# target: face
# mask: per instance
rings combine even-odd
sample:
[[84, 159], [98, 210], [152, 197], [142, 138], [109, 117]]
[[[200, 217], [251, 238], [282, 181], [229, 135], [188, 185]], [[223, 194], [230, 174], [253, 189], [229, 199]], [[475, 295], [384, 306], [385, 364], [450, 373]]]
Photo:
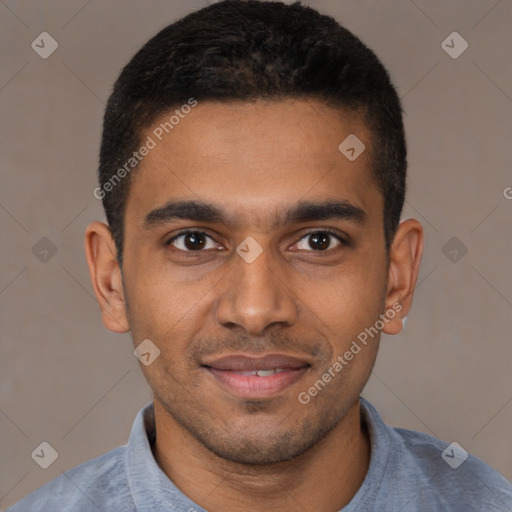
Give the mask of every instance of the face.
[[[368, 131], [357, 115], [330, 108], [317, 101], [289, 100], [276, 102], [238, 103], [200, 103], [159, 141], [153, 130], [170, 116], [163, 116], [143, 137], [151, 136], [157, 143], [133, 174], [126, 206], [123, 281], [128, 320], [135, 346], [149, 338], [161, 352], [151, 365], [141, 367], [168, 421], [182, 428], [213, 453], [229, 460], [255, 465], [288, 460], [308, 450], [341, 422], [348, 410], [355, 405], [375, 363], [379, 336], [372, 338], [340, 368], [336, 365], [362, 332], [373, 326], [385, 310], [388, 276], [383, 225], [383, 198], [371, 176], [369, 156], [370, 140]], [[367, 149], [352, 162], [337, 148], [349, 134], [355, 134]], [[318, 382], [326, 372], [332, 376], [322, 386]]]

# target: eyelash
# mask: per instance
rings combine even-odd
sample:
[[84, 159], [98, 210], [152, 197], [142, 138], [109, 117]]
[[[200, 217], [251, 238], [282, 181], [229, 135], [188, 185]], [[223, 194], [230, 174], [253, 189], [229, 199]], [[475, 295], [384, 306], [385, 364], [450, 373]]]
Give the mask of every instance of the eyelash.
[[[326, 233], [338, 240], [342, 246], [348, 247], [351, 246], [350, 240], [344, 237], [337, 232], [328, 228], [324, 229], [315, 229], [305, 233], [301, 237], [299, 241], [314, 234]], [[167, 247], [171, 245], [175, 240], [182, 236], [185, 236], [189, 234], [193, 234], [200, 235], [213, 239], [208, 233], [200, 230], [186, 229], [187, 230], [180, 231], [170, 239], [164, 242], [164, 246]], [[331, 249], [315, 251], [311, 250], [306, 252], [313, 252], [317, 254], [330, 254], [331, 251], [336, 250], [336, 247]], [[176, 250], [188, 255], [194, 255], [194, 253], [199, 253], [206, 251], [203, 249], [195, 251], [186, 251], [176, 248]]]

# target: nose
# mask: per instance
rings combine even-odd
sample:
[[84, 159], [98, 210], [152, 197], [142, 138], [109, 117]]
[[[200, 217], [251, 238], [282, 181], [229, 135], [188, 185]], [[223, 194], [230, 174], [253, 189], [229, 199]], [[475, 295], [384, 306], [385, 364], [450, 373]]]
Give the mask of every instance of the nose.
[[225, 327], [232, 328], [239, 325], [248, 333], [254, 336], [260, 335], [270, 326], [274, 324], [281, 324], [289, 326], [294, 324], [298, 315], [297, 301], [283, 268], [272, 255], [270, 249], [263, 249], [262, 253], [250, 263], [236, 253], [232, 263], [234, 267], [227, 277], [227, 284], [216, 304], [216, 320]]

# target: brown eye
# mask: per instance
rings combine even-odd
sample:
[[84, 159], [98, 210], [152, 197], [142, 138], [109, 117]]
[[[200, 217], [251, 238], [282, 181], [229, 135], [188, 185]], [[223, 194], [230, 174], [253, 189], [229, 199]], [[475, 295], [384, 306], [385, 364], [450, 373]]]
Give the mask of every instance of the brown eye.
[[[308, 250], [319, 251], [323, 252], [329, 249], [332, 249], [343, 243], [343, 240], [336, 234], [332, 233], [328, 231], [319, 231], [315, 232], [309, 233], [302, 238], [297, 245], [297, 248], [301, 250]], [[334, 238], [337, 244], [333, 246], [332, 242]], [[306, 242], [302, 242], [302, 240], [306, 240]]]
[[[191, 231], [182, 233], [174, 237], [167, 242], [166, 245], [171, 245], [180, 250], [189, 252], [198, 251], [205, 249], [215, 248], [213, 241], [207, 234], [197, 231]], [[208, 241], [210, 241], [212, 245], [208, 246]]]

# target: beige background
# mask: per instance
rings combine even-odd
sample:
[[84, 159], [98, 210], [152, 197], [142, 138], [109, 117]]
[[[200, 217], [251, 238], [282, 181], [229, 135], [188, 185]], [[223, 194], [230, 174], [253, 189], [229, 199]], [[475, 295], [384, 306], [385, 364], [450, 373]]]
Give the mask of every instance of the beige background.
[[[101, 204], [93, 195], [103, 109], [113, 83], [123, 65], [146, 40], [177, 17], [206, 4], [201, 0], [118, 1], [55, 0], [42, 2], [6, 0], [0, 4], [0, 91], [1, 147], [0, 226], [2, 237], [0, 288], [1, 333], [0, 426], [0, 506], [2, 510], [67, 469], [126, 442], [135, 414], [152, 396], [135, 359], [129, 336], [111, 334], [102, 326], [90, 283], [82, 246], [84, 229], [91, 220], [104, 218]], [[388, 423], [431, 433], [449, 442], [455, 441], [512, 479], [512, 379], [510, 370], [512, 354], [512, 198], [512, 141], [512, 83], [511, 50], [512, 2], [508, 0], [392, 0], [311, 0], [310, 5], [337, 18], [375, 50], [387, 66], [403, 98], [410, 156], [408, 201], [404, 217], [416, 216], [425, 226], [426, 246], [418, 290], [406, 333], [396, 337], [384, 337], [378, 363], [364, 395], [377, 406]], [[46, 471], [32, 461], [31, 452], [43, 441], [50, 442], [60, 456]], [[60, 46], [48, 59], [42, 59], [30, 46], [42, 31], [50, 32]], [[455, 30], [470, 44], [460, 58], [452, 59], [440, 45]], [[45, 236], [58, 251], [45, 263], [31, 249]], [[442, 248], [455, 235], [469, 250], [459, 261], [461, 249]]]

